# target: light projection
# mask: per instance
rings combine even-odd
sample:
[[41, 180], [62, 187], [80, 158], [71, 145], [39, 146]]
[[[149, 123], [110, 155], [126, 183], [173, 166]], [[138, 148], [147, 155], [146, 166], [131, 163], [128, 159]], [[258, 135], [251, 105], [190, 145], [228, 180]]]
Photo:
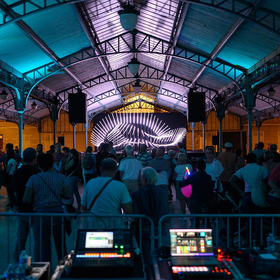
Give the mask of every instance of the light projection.
[[[91, 143], [98, 147], [102, 143], [111, 141], [114, 143], [114, 147], [123, 147], [129, 144], [132, 145], [146, 144], [150, 148], [162, 146], [174, 146], [179, 142], [183, 141], [186, 135], [186, 127], [180, 127], [172, 128], [160, 118], [160, 114], [148, 113], [114, 113], [112, 114], [107, 114], [97, 120], [93, 127], [91, 135]], [[179, 114], [180, 120], [176, 121], [176, 119], [172, 118], [173, 114], [168, 114], [169, 118], [168, 119], [176, 125], [176, 123], [182, 125], [182, 119], [185, 120], [184, 116]]]

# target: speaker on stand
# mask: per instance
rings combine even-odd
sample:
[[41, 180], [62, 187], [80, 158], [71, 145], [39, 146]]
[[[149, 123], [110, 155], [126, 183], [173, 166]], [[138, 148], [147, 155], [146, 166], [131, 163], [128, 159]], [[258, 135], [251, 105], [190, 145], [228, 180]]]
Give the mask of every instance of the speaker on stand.
[[69, 123], [86, 123], [86, 94], [83, 93], [79, 87], [76, 94], [69, 94], [68, 98], [69, 112]]

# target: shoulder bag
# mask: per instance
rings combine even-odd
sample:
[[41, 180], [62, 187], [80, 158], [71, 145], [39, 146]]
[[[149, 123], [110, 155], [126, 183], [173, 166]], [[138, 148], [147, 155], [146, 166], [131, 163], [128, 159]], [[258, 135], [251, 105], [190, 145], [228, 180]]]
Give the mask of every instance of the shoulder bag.
[[108, 180], [102, 188], [94, 198], [89, 209], [89, 212], [91, 210], [93, 206], [97, 199], [105, 188], [108, 186], [111, 181], [113, 181], [113, 179], [109, 179], [111, 180]]
[[268, 207], [269, 205], [269, 204], [267, 200], [268, 191], [265, 184], [262, 179], [261, 170], [260, 168], [259, 173], [259, 179], [257, 185], [253, 187], [253, 188], [251, 192], [251, 197], [254, 204], [260, 207]]
[[[45, 184], [54, 195], [58, 201], [61, 205], [62, 211], [64, 214], [68, 214], [68, 210], [67, 205], [62, 202], [62, 201], [50, 187], [44, 178], [37, 174], [43, 181]], [[64, 217], [65, 232], [69, 235], [72, 233], [71, 220], [71, 218], [69, 217]]]

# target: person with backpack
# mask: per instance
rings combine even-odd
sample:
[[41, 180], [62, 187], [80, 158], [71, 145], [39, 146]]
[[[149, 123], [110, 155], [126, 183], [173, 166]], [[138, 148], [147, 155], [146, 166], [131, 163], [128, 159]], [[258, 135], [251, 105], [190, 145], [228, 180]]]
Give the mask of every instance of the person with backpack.
[[83, 158], [82, 163], [82, 167], [85, 180], [85, 185], [90, 180], [97, 177], [96, 162], [96, 157], [93, 153], [92, 155], [92, 150], [93, 150], [91, 146], [88, 146], [86, 150], [86, 153]]

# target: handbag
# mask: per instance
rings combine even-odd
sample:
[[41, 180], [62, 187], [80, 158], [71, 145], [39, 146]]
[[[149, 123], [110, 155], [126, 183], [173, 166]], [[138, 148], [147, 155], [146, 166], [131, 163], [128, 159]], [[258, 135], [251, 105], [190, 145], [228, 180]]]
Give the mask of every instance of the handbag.
[[[62, 202], [61, 200], [56, 194], [50, 187], [43, 177], [42, 177], [38, 174], [39, 177], [43, 180], [45, 184], [54, 195], [58, 201], [61, 205], [62, 212], [65, 214], [69, 214], [67, 205]], [[64, 226], [65, 232], [66, 232], [68, 236], [72, 233], [71, 220], [72, 220], [71, 218], [67, 216], [68, 217], [64, 217]]]
[[268, 191], [265, 184], [262, 180], [261, 175], [260, 174], [259, 178], [258, 184], [252, 188], [251, 195], [252, 200], [254, 204], [260, 207], [268, 207], [269, 205], [268, 201], [267, 200]]

